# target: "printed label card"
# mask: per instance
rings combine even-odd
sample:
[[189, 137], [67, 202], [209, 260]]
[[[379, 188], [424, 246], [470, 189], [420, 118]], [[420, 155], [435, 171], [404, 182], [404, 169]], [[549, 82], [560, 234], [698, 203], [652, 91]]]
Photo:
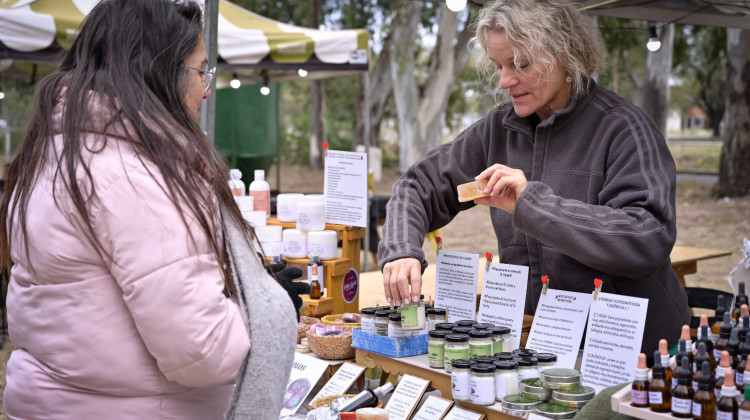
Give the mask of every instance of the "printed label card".
[[367, 179], [368, 179], [366, 154], [334, 150], [329, 150], [325, 159], [324, 187], [325, 195], [325, 211], [327, 223], [347, 225], [361, 227], [367, 227]]
[[282, 408], [280, 416], [291, 415], [297, 411], [329, 365], [326, 361], [318, 359], [295, 352], [294, 360], [287, 387], [284, 395]]
[[429, 380], [424, 379], [406, 374], [404, 374], [389, 400], [385, 408], [389, 410], [389, 420], [408, 420], [429, 384]]
[[454, 402], [446, 399], [444, 399], [430, 394], [423, 404], [412, 419], [413, 420], [441, 420], [446, 414]]
[[313, 400], [332, 395], [344, 395], [364, 371], [366, 367], [350, 362], [344, 362], [339, 368], [313, 399]]
[[522, 329], [525, 302], [528, 279], [528, 267], [508, 264], [491, 263], [484, 275], [478, 318], [478, 322], [494, 324], [500, 326], [508, 326], [511, 330], [511, 348], [519, 348]]
[[466, 319], [476, 319], [476, 303], [478, 283], [478, 277], [479, 255], [469, 253], [441, 250], [437, 256], [435, 290], [435, 307], [448, 308], [448, 322]]

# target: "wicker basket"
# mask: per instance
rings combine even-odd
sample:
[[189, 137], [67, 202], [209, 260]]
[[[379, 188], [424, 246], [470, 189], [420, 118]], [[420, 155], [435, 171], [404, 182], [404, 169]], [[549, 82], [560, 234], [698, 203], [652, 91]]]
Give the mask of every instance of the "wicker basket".
[[[320, 358], [330, 360], [337, 360], [354, 358], [355, 354], [355, 349], [351, 346], [352, 342], [352, 335], [344, 336], [320, 336], [307, 331], [307, 339], [310, 350]], [[347, 332], [351, 332], [351, 328], [344, 327], [343, 330]]]
[[329, 326], [338, 326], [355, 328], [356, 327], [360, 327], [362, 323], [346, 322], [337, 322], [336, 320], [341, 318], [344, 314], [333, 314], [322, 317], [321, 321], [324, 325]]
[[[343, 397], [353, 397], [357, 394], [345, 394], [343, 395], [333, 395], [319, 398], [313, 401], [312, 401], [311, 405], [313, 408], [317, 408], [325, 406], [329, 406], [332, 401], [338, 398]], [[378, 408], [382, 408], [383, 404], [382, 400], [379, 400], [377, 406]]]

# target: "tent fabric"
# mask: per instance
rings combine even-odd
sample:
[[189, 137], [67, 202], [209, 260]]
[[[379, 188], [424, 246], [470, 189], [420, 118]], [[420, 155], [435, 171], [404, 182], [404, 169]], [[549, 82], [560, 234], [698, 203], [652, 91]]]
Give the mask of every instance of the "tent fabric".
[[[217, 44], [218, 60], [221, 66], [230, 67], [234, 66], [261, 69], [297, 69], [308, 63], [312, 70], [367, 70], [367, 56], [368, 32], [363, 29], [328, 31], [299, 27], [274, 21], [246, 10], [226, 0], [220, 0], [219, 7]], [[100, 0], [0, 0], [0, 59], [9, 59], [53, 62], [58, 60], [62, 51], [70, 47], [80, 24], [86, 15]]]

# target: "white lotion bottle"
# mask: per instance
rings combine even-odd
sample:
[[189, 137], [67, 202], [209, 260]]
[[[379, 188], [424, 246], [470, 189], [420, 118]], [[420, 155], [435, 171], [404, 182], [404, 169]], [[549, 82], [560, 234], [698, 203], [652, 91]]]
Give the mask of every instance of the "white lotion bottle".
[[245, 185], [241, 179], [243, 173], [238, 169], [230, 169], [230, 176], [229, 185], [233, 196], [245, 196]]
[[254, 180], [249, 187], [249, 195], [253, 197], [254, 211], [264, 211], [266, 214], [266, 218], [270, 218], [270, 186], [265, 180], [265, 174], [264, 170], [254, 170]]

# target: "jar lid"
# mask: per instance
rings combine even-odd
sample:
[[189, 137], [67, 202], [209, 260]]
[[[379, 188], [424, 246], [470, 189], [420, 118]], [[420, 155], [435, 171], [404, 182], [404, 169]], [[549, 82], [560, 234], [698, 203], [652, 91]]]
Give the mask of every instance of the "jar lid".
[[489, 329], [493, 332], [493, 335], [503, 335], [510, 334], [511, 329], [509, 327], [503, 326], [494, 326]]
[[429, 316], [430, 314], [435, 315], [444, 315], [446, 314], [446, 310], [443, 308], [438, 308], [432, 307], [427, 309], [426, 308], [426, 312]]
[[515, 363], [515, 355], [509, 352], [499, 352], [501, 353], [497, 353], [493, 356], [498, 360], [503, 360], [514, 361]]
[[473, 338], [489, 338], [492, 336], [492, 332], [488, 330], [478, 329], [473, 329], [469, 331], [469, 336]]
[[364, 315], [375, 315], [377, 308], [373, 307], [368, 307], [370, 308], [364, 308], [359, 312]]
[[379, 310], [375, 312], [376, 317], [382, 317], [386, 318], [390, 316], [391, 312], [390, 310]]
[[459, 326], [467, 326], [471, 327], [477, 321], [473, 320], [459, 320], [455, 323]]
[[450, 331], [442, 330], [432, 330], [430, 331], [429, 332], [429, 337], [441, 338], [445, 338], [446, 336], [447, 335], [452, 333]]
[[473, 358], [477, 363], [490, 363], [490, 364], [494, 363], [495, 359], [494, 356], [477, 356]]
[[539, 378], [526, 378], [519, 382], [518, 388], [520, 393], [525, 396], [532, 399], [536, 399], [541, 401], [545, 401], [549, 400], [550, 394], [550, 390], [546, 389]]
[[445, 322], [447, 323], [439, 323], [435, 324], [435, 329], [440, 330], [446, 330], [450, 331], [453, 329], [451, 328], [457, 327], [457, 324], [453, 323], [449, 323]]
[[494, 373], [496, 369], [496, 368], [493, 364], [487, 363], [475, 363], [475, 364], [471, 366], [471, 368], [472, 372], [483, 373]]
[[495, 360], [493, 363], [499, 371], [500, 370], [515, 370], [517, 367], [517, 362], [510, 360]]
[[457, 326], [452, 329], [452, 332], [462, 334], [467, 334], [467, 336], [471, 330], [472, 332], [473, 328], [470, 326]]
[[392, 321], [401, 321], [401, 314], [394, 312], [389, 314], [389, 319]]
[[573, 369], [553, 368], [545, 369], [540, 372], [540, 379], [546, 384], [571, 384], [580, 383], [580, 371]]
[[471, 360], [467, 359], [455, 359], [451, 361], [451, 364], [452, 368], [460, 368], [458, 369], [464, 368], [468, 369], [472, 367], [473, 363]]
[[494, 324], [488, 323], [481, 323], [477, 322], [472, 325], [473, 327], [474, 328], [480, 330], [490, 330], [493, 326], [494, 328]]
[[562, 389], [552, 390], [551, 397], [562, 402], [586, 402], [594, 398], [595, 394], [595, 391], [591, 386], [578, 386]]
[[524, 367], [535, 366], [538, 364], [538, 360], [534, 357], [522, 357], [517, 359], [518, 365], [520, 367]]
[[537, 353], [536, 350], [528, 349], [516, 349], [512, 351], [512, 353], [518, 356], [524, 357], [533, 356]]
[[503, 408], [514, 410], [531, 410], [535, 407], [542, 403], [540, 401], [525, 397], [520, 394], [509, 394], [502, 398], [501, 404]]
[[469, 338], [469, 336], [465, 334], [449, 333], [451, 334], [446, 335], [445, 338], [447, 342], [468, 342]]
[[547, 418], [560, 419], [569, 419], [574, 418], [577, 413], [577, 409], [569, 407], [565, 407], [561, 406], [551, 403], [543, 403], [535, 407], [535, 412], [540, 414]]
[[557, 361], [557, 355], [552, 353], [537, 353], [535, 356], [541, 364], [542, 363], [548, 363], [553, 362], [553, 363]]

